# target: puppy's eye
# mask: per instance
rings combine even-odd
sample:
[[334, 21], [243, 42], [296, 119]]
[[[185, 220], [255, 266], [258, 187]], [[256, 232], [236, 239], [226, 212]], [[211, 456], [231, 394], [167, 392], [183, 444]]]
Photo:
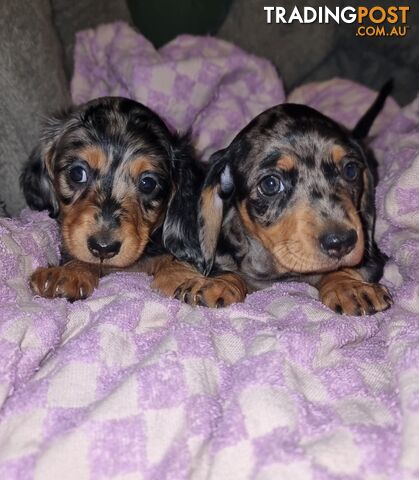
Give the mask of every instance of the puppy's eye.
[[262, 179], [259, 184], [259, 189], [263, 195], [271, 196], [279, 193], [284, 190], [284, 185], [278, 177], [274, 175], [270, 175]]
[[353, 162], [348, 162], [343, 168], [342, 173], [345, 180], [352, 182], [356, 180], [357, 179], [359, 175], [360, 169], [357, 163]]
[[146, 194], [150, 194], [151, 193], [155, 190], [157, 186], [157, 182], [156, 181], [152, 176], [148, 175], [145, 175], [140, 178], [139, 185], [139, 187], [140, 191]]
[[69, 174], [70, 179], [74, 182], [82, 184], [87, 182], [88, 180], [88, 174], [87, 169], [79, 165], [78, 166], [74, 166], [70, 169]]

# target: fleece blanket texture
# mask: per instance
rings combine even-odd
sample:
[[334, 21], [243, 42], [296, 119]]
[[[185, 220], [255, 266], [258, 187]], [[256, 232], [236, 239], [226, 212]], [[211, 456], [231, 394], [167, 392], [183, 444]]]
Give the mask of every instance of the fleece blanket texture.
[[[383, 281], [392, 291], [396, 302], [389, 311], [369, 317], [337, 316], [318, 301], [317, 291], [305, 284], [283, 283], [250, 295], [245, 302], [223, 309], [192, 308], [150, 290], [150, 278], [143, 274], [117, 273], [104, 277], [91, 298], [71, 304], [62, 299], [50, 300], [33, 297], [26, 280], [33, 269], [59, 261], [59, 236], [57, 226], [46, 214], [23, 211], [19, 219], [0, 219], [0, 478], [9, 480], [166, 479], [263, 480], [339, 480], [418, 479], [419, 473], [419, 98], [401, 111], [391, 99], [376, 123], [374, 146], [380, 165], [381, 178], [377, 191], [377, 242], [390, 257]], [[72, 92], [76, 104], [100, 95], [124, 95], [141, 101], [157, 111], [174, 130], [190, 130], [203, 158], [226, 144], [255, 114], [286, 99], [280, 79], [271, 64], [218, 39], [181, 36], [157, 52], [142, 36], [120, 22], [78, 34]], [[287, 100], [311, 105], [352, 127], [374, 98], [374, 92], [351, 82], [335, 79], [325, 83], [308, 85], [293, 92]]]

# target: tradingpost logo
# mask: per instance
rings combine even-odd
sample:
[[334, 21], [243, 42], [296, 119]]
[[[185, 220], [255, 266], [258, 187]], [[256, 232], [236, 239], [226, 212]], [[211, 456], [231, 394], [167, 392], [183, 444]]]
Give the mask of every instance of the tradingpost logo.
[[309, 6], [300, 7], [296, 6], [290, 9], [280, 6], [265, 6], [266, 18], [267, 23], [286, 24], [295, 22], [304, 24], [319, 23], [329, 24], [333, 22], [337, 24], [356, 24], [356, 36], [381, 37], [404, 37], [410, 28], [408, 24], [408, 17], [411, 7], [407, 5], [383, 7], [375, 4], [375, 6], [356, 6], [334, 7], [330, 8], [326, 6], [311, 7]]

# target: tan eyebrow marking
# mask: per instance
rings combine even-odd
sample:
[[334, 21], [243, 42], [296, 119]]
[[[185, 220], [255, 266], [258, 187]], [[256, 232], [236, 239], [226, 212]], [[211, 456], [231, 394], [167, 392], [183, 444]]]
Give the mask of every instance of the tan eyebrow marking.
[[135, 179], [139, 177], [143, 172], [148, 171], [155, 171], [157, 170], [156, 166], [149, 157], [144, 156], [140, 156], [130, 162], [129, 167], [129, 172], [131, 177]]
[[334, 145], [332, 148], [332, 158], [334, 163], [338, 165], [340, 163], [347, 153], [343, 147], [339, 145]]
[[91, 168], [97, 170], [102, 174], [106, 172], [109, 163], [106, 155], [104, 151], [100, 147], [96, 146], [88, 146], [79, 151], [78, 155], [85, 160], [86, 160], [90, 167]]
[[276, 164], [277, 167], [283, 170], [288, 171], [289, 171], [295, 168], [296, 164], [294, 157], [287, 155], [281, 155]]

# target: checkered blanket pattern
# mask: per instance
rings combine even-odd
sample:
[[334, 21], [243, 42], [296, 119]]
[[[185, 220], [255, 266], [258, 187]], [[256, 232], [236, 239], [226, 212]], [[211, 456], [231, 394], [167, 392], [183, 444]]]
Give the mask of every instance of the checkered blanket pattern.
[[[377, 241], [390, 257], [383, 282], [394, 292], [395, 304], [390, 311], [363, 318], [336, 315], [321, 304], [314, 289], [304, 284], [286, 283], [250, 295], [245, 302], [223, 309], [192, 308], [151, 291], [149, 278], [143, 274], [117, 273], [104, 277], [91, 298], [71, 304], [62, 299], [50, 300], [32, 297], [26, 278], [35, 267], [59, 261], [57, 224], [44, 213], [24, 211], [17, 220], [0, 219], [0, 478], [10, 480], [188, 479], [241, 480], [249, 479], [344, 480], [412, 479], [419, 475], [419, 99], [402, 110], [390, 101], [376, 125], [374, 145], [381, 167], [381, 180], [377, 192]], [[143, 37], [124, 24], [112, 24], [78, 34], [76, 49], [76, 70], [72, 86], [76, 103], [100, 95], [114, 94], [131, 96], [157, 110], [175, 130], [191, 129], [203, 157], [225, 144], [254, 114], [284, 99], [281, 83], [271, 65], [217, 39], [180, 37], [157, 53]], [[292, 93], [287, 100], [311, 104], [351, 127], [374, 98], [372, 92], [355, 84], [339, 79], [306, 86]]]

